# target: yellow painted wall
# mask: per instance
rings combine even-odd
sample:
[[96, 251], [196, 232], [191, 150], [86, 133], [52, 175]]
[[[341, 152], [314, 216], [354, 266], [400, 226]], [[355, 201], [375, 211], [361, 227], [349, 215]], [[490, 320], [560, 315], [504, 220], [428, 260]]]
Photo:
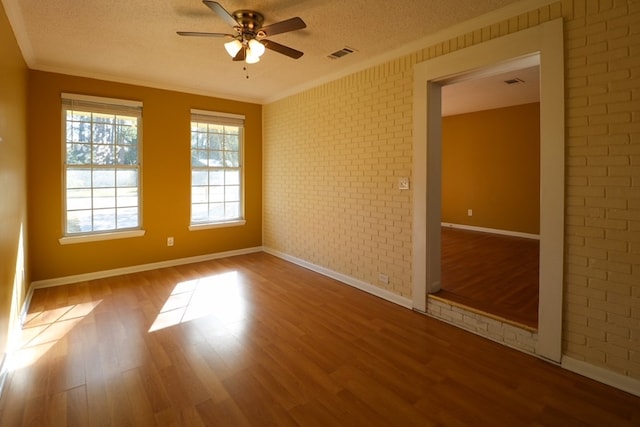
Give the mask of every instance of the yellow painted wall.
[[[560, 0], [544, 6], [532, 0], [530, 11], [478, 28], [467, 28], [455, 37], [435, 41], [423, 49], [274, 102], [264, 106], [265, 133], [264, 138], [264, 246], [268, 247], [404, 296], [411, 296], [412, 191], [397, 191], [397, 177], [412, 175], [412, 141], [413, 66], [417, 63], [562, 17], [565, 35], [566, 177], [563, 339], [563, 353], [569, 357], [640, 380], [640, 354], [638, 347], [640, 308], [640, 138], [638, 92], [640, 85], [640, 41], [637, 30], [640, 25], [640, 1]], [[379, 270], [389, 274], [389, 284], [378, 281]]]
[[[534, 234], [539, 234], [539, 191], [540, 169], [539, 142], [539, 103], [522, 105], [445, 117], [442, 120], [442, 222]], [[468, 209], [472, 209], [473, 215], [468, 217]]]
[[24, 240], [27, 230], [26, 164], [27, 130], [26, 110], [27, 106], [27, 81], [28, 71], [6, 16], [2, 3], [0, 3], [0, 356], [6, 352], [9, 334], [18, 324], [18, 318], [24, 298], [28, 281], [28, 271], [25, 254], [27, 245]]
[[[37, 71], [29, 71], [28, 148], [30, 259], [32, 280], [36, 281], [92, 272], [259, 246], [261, 241], [262, 191], [262, 122], [260, 105], [130, 85]], [[58, 240], [62, 235], [62, 183], [61, 106], [60, 95], [63, 92], [143, 101], [142, 181], [143, 207], [143, 224], [146, 234], [142, 237], [78, 244], [60, 245]], [[245, 208], [246, 226], [189, 231], [190, 209], [190, 112], [192, 108], [245, 115]], [[175, 237], [175, 246], [167, 247], [166, 240], [169, 235]]]

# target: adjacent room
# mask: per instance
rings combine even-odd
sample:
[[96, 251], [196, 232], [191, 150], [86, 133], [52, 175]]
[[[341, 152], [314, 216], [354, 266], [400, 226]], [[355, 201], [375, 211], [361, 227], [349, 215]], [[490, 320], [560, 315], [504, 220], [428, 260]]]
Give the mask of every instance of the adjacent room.
[[640, 200], [637, 189], [638, 138], [637, 113], [640, 8], [636, 3], [581, 0], [324, 1], [182, 0], [129, 2], [1, 0], [0, 17], [0, 425], [408, 425], [640, 425]]
[[432, 295], [529, 328], [537, 328], [538, 304], [540, 165], [539, 66], [532, 66], [445, 86], [443, 91], [442, 182], [442, 289]]

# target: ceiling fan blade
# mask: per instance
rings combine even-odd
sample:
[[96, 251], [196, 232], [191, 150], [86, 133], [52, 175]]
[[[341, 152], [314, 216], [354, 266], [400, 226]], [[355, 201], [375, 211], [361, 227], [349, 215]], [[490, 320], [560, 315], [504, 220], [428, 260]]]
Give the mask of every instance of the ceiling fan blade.
[[246, 50], [243, 46], [243, 48], [239, 50], [235, 57], [234, 56], [233, 61], [244, 61], [246, 56]]
[[176, 33], [181, 36], [188, 36], [209, 37], [229, 37], [233, 38], [234, 36], [230, 34], [217, 33], [203, 32], [178, 31], [177, 31]]
[[297, 59], [303, 56], [303, 52], [294, 49], [272, 41], [268, 40], [262, 40], [261, 43], [265, 45], [266, 48], [295, 59]]
[[258, 35], [262, 37], [269, 37], [274, 35], [306, 28], [306, 24], [302, 19], [298, 17], [294, 17], [286, 20], [263, 27], [258, 30]]
[[231, 26], [234, 27], [238, 26], [239, 24], [233, 16], [217, 2], [209, 0], [203, 0], [203, 3], [212, 10], [226, 22]]

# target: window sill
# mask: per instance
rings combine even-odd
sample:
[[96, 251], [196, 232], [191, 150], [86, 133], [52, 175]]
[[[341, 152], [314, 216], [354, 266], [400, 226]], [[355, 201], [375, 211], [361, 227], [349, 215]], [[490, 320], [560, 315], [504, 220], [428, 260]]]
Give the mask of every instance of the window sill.
[[246, 220], [234, 220], [232, 221], [213, 223], [193, 224], [189, 226], [189, 231], [195, 231], [207, 229], [220, 228], [242, 226], [246, 224]]
[[93, 234], [82, 235], [76, 236], [66, 236], [59, 239], [58, 240], [61, 245], [83, 243], [100, 241], [120, 239], [138, 237], [145, 235], [145, 230], [132, 230], [130, 231], [123, 231]]

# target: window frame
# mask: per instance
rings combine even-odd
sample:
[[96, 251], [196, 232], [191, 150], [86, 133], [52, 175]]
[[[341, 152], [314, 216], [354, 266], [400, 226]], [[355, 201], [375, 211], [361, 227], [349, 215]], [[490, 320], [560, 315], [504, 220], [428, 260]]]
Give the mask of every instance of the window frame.
[[[245, 213], [245, 177], [244, 170], [245, 134], [245, 116], [240, 114], [227, 113], [195, 109], [191, 109], [190, 113], [189, 129], [190, 141], [189, 145], [190, 161], [190, 203], [189, 230], [192, 231], [215, 228], [239, 226], [246, 224]], [[204, 123], [228, 126], [235, 126], [239, 128], [238, 155], [239, 167], [227, 167], [223, 165], [219, 167], [209, 166], [197, 168], [212, 170], [212, 169], [225, 170], [230, 169], [239, 169], [239, 214], [238, 218], [218, 220], [194, 221], [193, 217], [194, 211], [194, 203], [193, 198], [194, 192], [193, 177], [195, 168], [192, 161], [193, 153], [192, 141], [194, 123]], [[207, 183], [207, 187], [211, 186]]]
[[[79, 94], [61, 93], [61, 120], [62, 200], [62, 236], [59, 240], [59, 244], [68, 244], [144, 236], [145, 232], [143, 228], [142, 163], [142, 153], [143, 131], [142, 102], [138, 101], [93, 96]], [[67, 185], [67, 173], [70, 168], [82, 168], [94, 170], [106, 167], [118, 170], [120, 165], [116, 164], [110, 165], [103, 165], [90, 163], [81, 165], [69, 165], [67, 161], [67, 111], [75, 111], [110, 114], [137, 117], [137, 137], [136, 144], [137, 156], [135, 165], [128, 165], [121, 169], [135, 170], [137, 174], [136, 188], [137, 192], [137, 225], [133, 227], [128, 227], [116, 228], [105, 230], [97, 230], [74, 232], [68, 232]], [[92, 204], [91, 211], [96, 209]], [[93, 142], [89, 145], [93, 146]]]

